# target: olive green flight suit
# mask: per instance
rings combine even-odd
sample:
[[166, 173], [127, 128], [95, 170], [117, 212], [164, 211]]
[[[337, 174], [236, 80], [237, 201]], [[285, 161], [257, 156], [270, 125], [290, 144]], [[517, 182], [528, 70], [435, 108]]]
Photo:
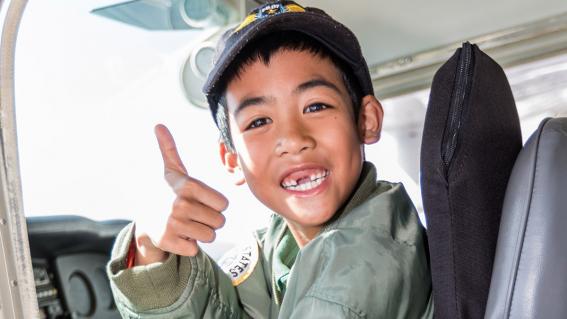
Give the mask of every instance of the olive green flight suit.
[[426, 254], [426, 235], [415, 210], [402, 185], [380, 181], [376, 183], [376, 170], [372, 164], [366, 162], [355, 191], [349, 200], [317, 237], [300, 250], [281, 217], [273, 215], [268, 229], [256, 232], [255, 241], [221, 261], [222, 268], [202, 251], [196, 257], [183, 257], [171, 254], [165, 262], [126, 269], [125, 261], [129, 245], [133, 237], [133, 224], [126, 227], [118, 237], [107, 269], [117, 307], [124, 318], [350, 318], [433, 318], [430, 272]]

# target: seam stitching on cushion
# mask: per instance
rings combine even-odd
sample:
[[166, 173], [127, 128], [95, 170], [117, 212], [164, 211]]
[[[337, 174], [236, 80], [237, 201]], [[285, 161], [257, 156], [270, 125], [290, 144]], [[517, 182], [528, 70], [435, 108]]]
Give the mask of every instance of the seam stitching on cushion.
[[[449, 198], [448, 202], [450, 227], [450, 237], [451, 249], [452, 273], [453, 285], [455, 313], [458, 315], [459, 313], [458, 308], [457, 285], [457, 281], [455, 271], [454, 272], [455, 266], [455, 243], [454, 238], [455, 238], [453, 230], [454, 224], [454, 220], [452, 212], [452, 203], [450, 200], [450, 185], [449, 180], [450, 178], [449, 173], [455, 171], [452, 175], [458, 174], [462, 167], [460, 166], [455, 167], [453, 160], [446, 170], [444, 166], [443, 153], [443, 145], [445, 134], [449, 127], [446, 126], [441, 136], [441, 152], [439, 153], [440, 157], [441, 168], [440, 172], [443, 179], [446, 182], [447, 196]], [[451, 100], [453, 99], [455, 92], [456, 80], [458, 76], [458, 72], [455, 72], [453, 79], [455, 83], [452, 88], [451, 93], [449, 96], [449, 106], [447, 109], [447, 119], [445, 120], [445, 124], [450, 114], [451, 104]], [[462, 141], [462, 137], [463, 136], [459, 137], [459, 141]], [[455, 169], [450, 169], [453, 167]], [[460, 53], [459, 58], [460, 60]], [[458, 67], [458, 60], [457, 65]]]
[[[455, 310], [458, 317], [459, 315], [459, 303], [457, 293], [457, 280], [455, 270], [454, 272], [456, 262], [455, 259], [455, 238], [453, 228], [454, 230], [454, 218], [452, 213], [450, 215], [450, 220], [451, 228], [450, 226], [451, 234], [450, 232], [451, 240], [452, 269], [453, 279], [453, 287], [455, 295]], [[453, 206], [451, 201], [448, 202], [449, 207], [449, 211], [451, 212], [453, 211]], [[450, 188], [448, 183], [447, 186], [447, 191], [449, 196], [448, 196], [450, 199]]]

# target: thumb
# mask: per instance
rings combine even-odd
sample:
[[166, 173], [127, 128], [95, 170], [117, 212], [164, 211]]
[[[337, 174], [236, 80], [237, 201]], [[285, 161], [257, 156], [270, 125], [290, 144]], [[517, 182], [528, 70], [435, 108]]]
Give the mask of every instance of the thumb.
[[169, 171], [173, 171], [179, 173], [183, 175], [187, 175], [187, 171], [180, 157], [174, 140], [170, 132], [166, 126], [161, 124], [155, 125], [155, 134], [158, 142], [162, 157], [166, 173]]

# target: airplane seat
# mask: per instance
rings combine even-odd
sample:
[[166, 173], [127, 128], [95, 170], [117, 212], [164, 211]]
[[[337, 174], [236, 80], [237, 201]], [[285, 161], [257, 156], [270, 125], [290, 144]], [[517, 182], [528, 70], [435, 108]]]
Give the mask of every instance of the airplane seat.
[[475, 45], [466, 42], [437, 72], [433, 80], [424, 126], [420, 163], [422, 198], [426, 217], [434, 303], [436, 319], [475, 319], [484, 317], [489, 290], [504, 196], [511, 171], [522, 144], [520, 122], [511, 90], [502, 68]]
[[506, 192], [485, 319], [513, 318], [543, 318], [550, 319], [567, 317], [567, 127], [567, 118], [544, 119], [537, 130], [533, 133], [520, 153], [513, 169]]

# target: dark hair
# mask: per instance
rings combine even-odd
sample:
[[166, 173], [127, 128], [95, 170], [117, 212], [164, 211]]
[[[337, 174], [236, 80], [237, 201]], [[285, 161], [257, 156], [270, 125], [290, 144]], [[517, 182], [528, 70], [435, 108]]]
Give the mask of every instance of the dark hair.
[[249, 44], [243, 49], [226, 70], [219, 85], [218, 104], [216, 119], [221, 136], [221, 140], [231, 152], [235, 150], [230, 131], [227, 106], [225, 95], [228, 84], [234, 79], [239, 77], [245, 67], [257, 61], [261, 61], [268, 66], [271, 57], [277, 52], [281, 50], [299, 51], [301, 52], [305, 51], [322, 58], [329, 58], [339, 71], [350, 98], [355, 116], [357, 122], [360, 105], [362, 98], [362, 91], [358, 82], [351, 69], [340, 59], [318, 41], [300, 32], [294, 31], [278, 31], [261, 37]]

